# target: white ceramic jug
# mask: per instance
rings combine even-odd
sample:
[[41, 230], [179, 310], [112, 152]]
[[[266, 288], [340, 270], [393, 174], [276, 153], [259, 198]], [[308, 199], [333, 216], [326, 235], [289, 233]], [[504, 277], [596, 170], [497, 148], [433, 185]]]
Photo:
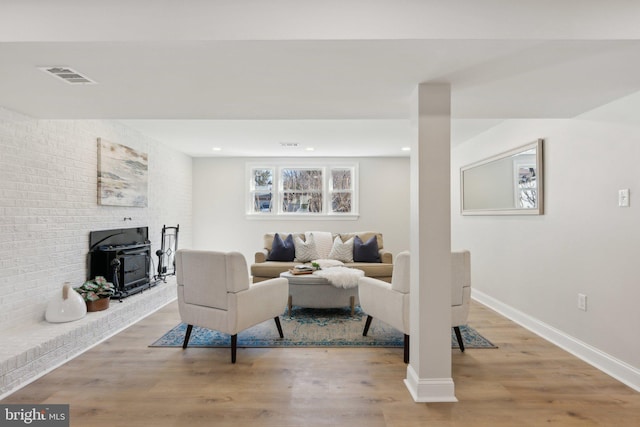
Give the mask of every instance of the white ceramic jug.
[[67, 322], [77, 320], [84, 317], [87, 312], [86, 304], [80, 294], [73, 289], [69, 283], [65, 283], [62, 289], [62, 292], [54, 296], [47, 306], [45, 314], [45, 318], [48, 322], [57, 323]]

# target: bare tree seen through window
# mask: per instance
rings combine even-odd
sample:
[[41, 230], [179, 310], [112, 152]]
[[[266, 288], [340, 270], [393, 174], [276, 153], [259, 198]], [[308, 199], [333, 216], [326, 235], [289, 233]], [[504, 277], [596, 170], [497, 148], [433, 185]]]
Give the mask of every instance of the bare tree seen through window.
[[521, 166], [518, 171], [519, 207], [522, 208], [535, 208], [537, 205], [537, 187], [536, 172], [534, 167], [525, 167]]
[[288, 168], [284, 168], [281, 173], [282, 181], [282, 212], [315, 213], [321, 213], [323, 204], [322, 194], [323, 182], [322, 169]]
[[331, 208], [332, 212], [343, 213], [348, 213], [352, 212], [352, 192], [353, 186], [351, 169], [347, 168], [345, 169], [332, 169], [331, 172]]

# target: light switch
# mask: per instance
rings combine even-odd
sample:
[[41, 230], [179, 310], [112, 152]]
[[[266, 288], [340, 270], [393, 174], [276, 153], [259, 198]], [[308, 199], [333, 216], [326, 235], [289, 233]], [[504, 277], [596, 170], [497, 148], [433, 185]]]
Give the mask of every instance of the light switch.
[[582, 310], [583, 311], [587, 311], [587, 296], [584, 294], [579, 293], [578, 296], [578, 309]]
[[619, 202], [619, 207], [628, 207], [630, 206], [629, 197], [629, 189], [620, 189], [619, 192], [619, 197], [618, 204]]

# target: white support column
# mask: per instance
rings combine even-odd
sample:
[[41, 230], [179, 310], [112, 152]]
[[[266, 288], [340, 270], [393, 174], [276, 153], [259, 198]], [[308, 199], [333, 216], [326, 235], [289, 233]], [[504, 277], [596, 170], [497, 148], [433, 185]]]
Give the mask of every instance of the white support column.
[[405, 383], [415, 402], [455, 402], [454, 383], [451, 374], [451, 292], [450, 288], [451, 274], [451, 208], [450, 185], [450, 84], [420, 84], [414, 95], [413, 114], [415, 133], [411, 149], [411, 200], [410, 227], [411, 277], [410, 360]]

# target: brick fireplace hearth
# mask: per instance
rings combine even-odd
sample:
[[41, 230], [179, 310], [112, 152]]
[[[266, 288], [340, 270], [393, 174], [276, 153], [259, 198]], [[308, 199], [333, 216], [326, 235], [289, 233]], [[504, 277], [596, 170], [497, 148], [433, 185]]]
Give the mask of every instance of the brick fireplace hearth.
[[0, 350], [0, 400], [8, 395], [87, 350], [93, 346], [117, 333], [176, 299], [176, 287], [175, 276], [167, 277], [167, 282], [129, 297], [120, 302], [113, 300], [108, 310], [89, 313], [83, 319], [66, 323], [49, 323], [44, 320], [25, 327], [18, 327], [0, 331], [0, 340], [3, 344]]

